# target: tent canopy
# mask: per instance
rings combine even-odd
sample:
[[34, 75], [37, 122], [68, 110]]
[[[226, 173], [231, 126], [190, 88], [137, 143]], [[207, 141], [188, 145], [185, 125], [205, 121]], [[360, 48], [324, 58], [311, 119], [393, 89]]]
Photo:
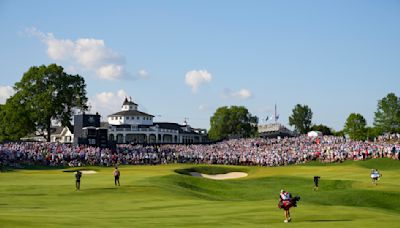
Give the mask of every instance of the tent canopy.
[[321, 133], [323, 132], [318, 131], [311, 131], [307, 133], [308, 137], [316, 137], [324, 135]]

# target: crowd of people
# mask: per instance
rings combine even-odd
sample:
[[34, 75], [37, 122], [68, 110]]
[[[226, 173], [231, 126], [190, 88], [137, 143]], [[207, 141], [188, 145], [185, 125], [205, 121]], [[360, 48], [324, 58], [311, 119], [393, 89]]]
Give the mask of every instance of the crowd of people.
[[314, 160], [322, 162], [341, 162], [345, 160], [361, 160], [370, 158], [387, 157], [394, 159], [400, 159], [400, 143], [382, 141], [370, 142], [355, 141], [339, 137], [332, 136], [310, 137], [305, 135], [297, 137], [289, 138], [268, 139], [256, 138], [228, 140], [213, 144], [194, 144], [190, 145], [176, 144], [154, 145], [133, 145], [129, 144], [119, 145], [114, 150], [83, 145], [75, 146], [71, 144], [30, 142], [10, 143], [0, 144], [0, 166], [34, 165], [59, 166], [76, 166], [95, 165], [101, 166], [130, 165], [183, 163], [212, 164], [247, 165], [272, 166], [278, 166], [303, 163]]
[[390, 134], [388, 133], [377, 137], [377, 141], [384, 142], [400, 142], [400, 134], [398, 133], [394, 133]]

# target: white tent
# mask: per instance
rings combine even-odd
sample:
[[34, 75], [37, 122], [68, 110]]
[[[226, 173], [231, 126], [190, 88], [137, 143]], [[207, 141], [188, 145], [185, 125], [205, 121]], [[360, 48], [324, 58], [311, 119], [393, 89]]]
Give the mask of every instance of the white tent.
[[311, 131], [307, 133], [308, 137], [316, 137], [324, 135], [321, 133], [323, 132], [318, 131]]

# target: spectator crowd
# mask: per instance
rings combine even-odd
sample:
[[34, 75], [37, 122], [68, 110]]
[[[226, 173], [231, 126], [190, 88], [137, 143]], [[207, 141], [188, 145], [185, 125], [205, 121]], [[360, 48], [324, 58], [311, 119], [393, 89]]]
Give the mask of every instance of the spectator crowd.
[[91, 165], [100, 166], [129, 165], [184, 163], [210, 164], [248, 165], [271, 166], [278, 166], [303, 163], [314, 160], [322, 162], [341, 162], [347, 160], [362, 160], [372, 158], [385, 157], [400, 160], [400, 143], [381, 140], [370, 142], [355, 141], [339, 137], [332, 136], [310, 137], [305, 135], [293, 138], [269, 139], [256, 138], [242, 139], [234, 139], [212, 144], [193, 144], [189, 145], [179, 144], [151, 145], [133, 145], [129, 144], [117, 145], [115, 150], [90, 146], [55, 143], [21, 142], [0, 144], [0, 166], [36, 165], [57, 166], [80, 166]]
[[393, 133], [391, 134], [387, 133], [377, 137], [377, 141], [384, 142], [400, 142], [400, 134], [398, 133]]

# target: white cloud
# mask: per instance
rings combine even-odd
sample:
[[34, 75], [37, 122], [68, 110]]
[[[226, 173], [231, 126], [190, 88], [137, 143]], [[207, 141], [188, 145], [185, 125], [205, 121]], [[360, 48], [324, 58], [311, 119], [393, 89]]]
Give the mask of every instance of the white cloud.
[[239, 90], [240, 91], [234, 93], [233, 96], [241, 99], [248, 99], [252, 97], [252, 94], [250, 90], [246, 89], [243, 89]]
[[129, 97], [127, 93], [123, 90], [121, 89], [115, 93], [111, 92], [102, 92], [97, 94], [91, 98], [90, 97], [89, 101], [91, 108], [91, 110], [89, 110], [93, 113], [97, 112], [101, 114], [103, 118], [106, 118], [108, 114], [109, 115], [113, 113], [117, 112], [121, 110], [121, 106], [123, 102], [126, 97]]
[[125, 91], [121, 89], [121, 91], [120, 89], [117, 93], [117, 97], [121, 99], [127, 97], [128, 97], [128, 95]]
[[247, 99], [251, 98], [253, 96], [251, 91], [247, 89], [241, 89], [238, 91], [233, 91], [229, 89], [225, 89], [222, 94], [222, 98], [225, 99], [233, 98], [246, 100]]
[[149, 74], [147, 70], [143, 69], [142, 69], [138, 71], [138, 76], [141, 78], [145, 79], [149, 77]]
[[98, 74], [100, 78], [105, 79], [111, 79], [118, 78], [123, 72], [123, 66], [119, 65], [114, 65], [113, 64], [109, 65], [102, 66], [97, 70], [97, 74]]
[[12, 96], [15, 92], [13, 88], [10, 86], [0, 86], [0, 104], [4, 104], [8, 98]]
[[121, 55], [110, 48], [106, 47], [104, 40], [89, 38], [81, 38], [74, 41], [67, 39], [58, 39], [51, 33], [46, 34], [34, 28], [29, 28], [25, 31], [30, 35], [37, 37], [44, 43], [47, 45], [47, 54], [52, 60], [63, 61], [77, 65], [72, 67], [76, 68], [78, 67], [84, 70], [88, 70], [96, 73], [99, 78], [109, 80], [128, 78], [130, 74], [125, 70], [125, 58]]
[[72, 55], [71, 51], [74, 50], [74, 43], [70, 40], [59, 40], [55, 39], [53, 35], [49, 34], [47, 38], [46, 42], [48, 46], [47, 52], [48, 56], [54, 60], [67, 60], [67, 59], [72, 57]]
[[76, 66], [70, 65], [64, 68], [65, 72], [67, 72], [69, 74], [79, 74], [79, 70]]
[[198, 88], [201, 84], [210, 82], [212, 79], [212, 75], [208, 72], [206, 70], [202, 70], [196, 71], [197, 70], [193, 70], [188, 72], [187, 71], [185, 78], [185, 83], [190, 86], [192, 87], [192, 92], [195, 93], [197, 92]]
[[209, 111], [212, 109], [207, 105], [203, 104], [202, 104], [198, 106], [198, 110], [201, 111], [206, 111], [204, 112]]

